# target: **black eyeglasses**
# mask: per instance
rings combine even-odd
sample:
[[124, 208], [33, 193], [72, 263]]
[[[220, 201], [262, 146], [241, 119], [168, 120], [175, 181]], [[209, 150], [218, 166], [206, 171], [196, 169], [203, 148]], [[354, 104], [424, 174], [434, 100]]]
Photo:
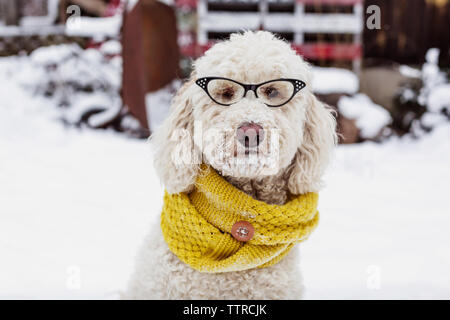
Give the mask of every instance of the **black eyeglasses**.
[[254, 92], [255, 96], [265, 104], [270, 107], [280, 107], [287, 103], [301, 90], [306, 86], [305, 82], [295, 79], [279, 79], [271, 80], [258, 84], [243, 84], [231, 79], [219, 77], [205, 77], [196, 80], [196, 84], [202, 88], [213, 101], [220, 105], [229, 106], [239, 101], [244, 98], [249, 90]]

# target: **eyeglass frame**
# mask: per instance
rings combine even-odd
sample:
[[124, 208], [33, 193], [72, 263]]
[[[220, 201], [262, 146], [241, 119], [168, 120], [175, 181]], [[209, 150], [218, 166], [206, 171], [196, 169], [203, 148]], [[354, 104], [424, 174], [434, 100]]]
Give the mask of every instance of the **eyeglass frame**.
[[[267, 81], [257, 84], [244, 84], [239, 82], [232, 79], [221, 77], [204, 77], [196, 80], [195, 82], [198, 86], [204, 90], [211, 100], [220, 105], [224, 106], [228, 106], [232, 105], [236, 103], [245, 97], [248, 91], [253, 91], [256, 98], [259, 98], [257, 93], [257, 89], [261, 86], [271, 82], [280, 81], [285, 81], [289, 82], [293, 84], [294, 90], [292, 96], [285, 102], [281, 104], [277, 105], [271, 105], [264, 103], [267, 107], [275, 108], [280, 107], [290, 102], [299, 91], [306, 87], [306, 83], [304, 81], [296, 79], [284, 78], [275, 79]], [[215, 80], [225, 80], [233, 82], [239, 85], [245, 89], [243, 97], [239, 100], [233, 103], [228, 104], [224, 104], [217, 101], [212, 97], [208, 91], [208, 86], [209, 82]]]

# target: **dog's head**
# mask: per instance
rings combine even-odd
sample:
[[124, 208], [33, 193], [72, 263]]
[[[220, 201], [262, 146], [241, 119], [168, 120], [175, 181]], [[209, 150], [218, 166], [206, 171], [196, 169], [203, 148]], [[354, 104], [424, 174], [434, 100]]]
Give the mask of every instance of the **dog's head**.
[[253, 178], [276, 174], [281, 170], [289, 169], [288, 183], [289, 191], [294, 194], [316, 191], [320, 188], [321, 177], [330, 157], [331, 152], [336, 140], [335, 120], [330, 110], [317, 100], [310, 90], [311, 79], [309, 66], [289, 45], [268, 32], [249, 32], [233, 34], [228, 41], [216, 44], [195, 62], [191, 79], [179, 91], [173, 102], [171, 113], [151, 139], [155, 149], [155, 167], [169, 193], [190, 191], [194, 185], [201, 163], [209, 164], [222, 174], [227, 176]]

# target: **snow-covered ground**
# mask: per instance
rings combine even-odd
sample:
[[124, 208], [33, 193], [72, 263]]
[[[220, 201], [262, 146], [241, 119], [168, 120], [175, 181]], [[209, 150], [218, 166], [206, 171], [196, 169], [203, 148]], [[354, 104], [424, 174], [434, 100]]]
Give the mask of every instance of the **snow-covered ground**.
[[0, 89], [0, 193], [0, 298], [107, 298], [123, 286], [131, 269], [134, 252], [146, 229], [147, 223], [161, 200], [161, 189], [152, 169], [148, 146], [144, 141], [128, 139], [113, 133], [87, 130], [80, 132], [75, 129], [64, 128], [53, 116], [45, 100], [27, 96], [24, 92], [2, 82]]
[[[151, 164], [150, 148], [145, 141], [131, 139], [109, 131], [80, 130], [63, 126], [59, 120], [60, 113], [50, 100], [32, 95], [12, 80], [12, 74], [0, 73], [0, 212], [0, 298], [115, 298], [125, 284], [132, 269], [134, 252], [147, 231], [151, 220], [157, 219], [162, 202], [162, 189]], [[450, 298], [450, 186], [450, 126], [447, 121], [419, 140], [393, 138], [381, 144], [368, 143], [338, 147], [335, 161], [326, 176], [327, 186], [320, 196], [321, 223], [309, 240], [301, 245], [302, 257], [301, 265], [308, 299], [327, 298], [384, 298]]]
[[450, 124], [437, 127], [434, 132], [418, 141], [393, 139], [383, 144], [366, 143], [359, 145], [339, 146], [334, 163], [326, 175], [327, 186], [320, 196], [321, 224], [309, 240], [302, 245], [302, 266], [307, 292], [306, 298], [343, 298], [410, 299], [423, 298], [450, 299], [450, 197]]

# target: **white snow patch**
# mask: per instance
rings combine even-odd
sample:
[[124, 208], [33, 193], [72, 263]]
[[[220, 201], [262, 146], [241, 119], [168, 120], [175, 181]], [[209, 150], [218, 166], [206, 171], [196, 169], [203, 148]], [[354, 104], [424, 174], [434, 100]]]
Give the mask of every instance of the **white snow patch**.
[[68, 44], [66, 45], [57, 45], [39, 48], [33, 51], [30, 56], [32, 63], [37, 64], [47, 64], [47, 65], [60, 63], [68, 59], [74, 55], [74, 54], [78, 54], [82, 53], [82, 49], [76, 44]]
[[110, 55], [116, 55], [121, 53], [122, 51], [122, 44], [117, 40], [109, 40], [101, 45], [100, 50], [103, 54]]
[[427, 103], [427, 107], [430, 112], [439, 112], [444, 109], [447, 108], [450, 112], [450, 84], [444, 84], [431, 89], [429, 96], [428, 94]]
[[354, 94], [358, 92], [359, 88], [359, 80], [355, 73], [346, 69], [313, 67], [312, 67], [313, 75], [312, 89], [315, 93], [322, 94], [339, 93]]
[[401, 99], [404, 102], [408, 101], [412, 101], [416, 96], [415, 92], [411, 89], [409, 88], [407, 88], [402, 92]]
[[426, 54], [426, 61], [431, 64], [436, 65], [437, 65], [439, 60], [440, 50], [436, 48], [432, 48], [428, 50]]
[[428, 128], [435, 128], [435, 127], [444, 123], [448, 121], [448, 118], [442, 114], [427, 112], [421, 118], [421, 124]]
[[113, 106], [108, 108], [107, 108], [103, 111], [99, 113], [97, 113], [91, 116], [88, 120], [88, 124], [92, 127], [97, 128], [105, 126], [107, 124], [113, 120], [120, 114], [122, 105], [117, 101], [111, 105]]
[[428, 97], [433, 90], [439, 86], [447, 82], [444, 72], [440, 71], [438, 64], [439, 53], [440, 53], [439, 49], [433, 48], [427, 51], [426, 58], [426, 62], [422, 67], [422, 80], [424, 85], [420, 93], [418, 100], [420, 104], [426, 106], [427, 104]]
[[65, 27], [62, 25], [49, 25], [36, 27], [31, 25], [25, 26], [6, 26], [0, 24], [0, 36], [5, 37], [30, 36], [35, 35], [43, 36], [65, 34]]
[[90, 110], [97, 108], [100, 109], [107, 109], [111, 105], [111, 101], [106, 95], [102, 94], [94, 93], [95, 94], [79, 94], [76, 101], [73, 104], [73, 105], [64, 112], [64, 119], [70, 123], [78, 123], [83, 115]]
[[382, 107], [372, 102], [368, 96], [364, 94], [358, 94], [352, 97], [348, 97], [344, 96], [339, 100], [338, 105], [339, 112], [346, 118], [356, 120], [356, 125], [361, 131], [361, 137], [366, 139], [375, 138], [383, 128], [391, 123], [392, 119], [388, 111]]
[[399, 68], [400, 73], [404, 76], [412, 78], [421, 78], [421, 70], [413, 68], [409, 66], [405, 65], [401, 65]]
[[121, 13], [111, 17], [96, 18], [92, 17], [78, 17], [71, 23], [67, 23], [65, 31], [67, 35], [72, 36], [91, 37], [95, 38], [110, 37], [116, 37], [119, 35], [122, 24], [122, 17]]

